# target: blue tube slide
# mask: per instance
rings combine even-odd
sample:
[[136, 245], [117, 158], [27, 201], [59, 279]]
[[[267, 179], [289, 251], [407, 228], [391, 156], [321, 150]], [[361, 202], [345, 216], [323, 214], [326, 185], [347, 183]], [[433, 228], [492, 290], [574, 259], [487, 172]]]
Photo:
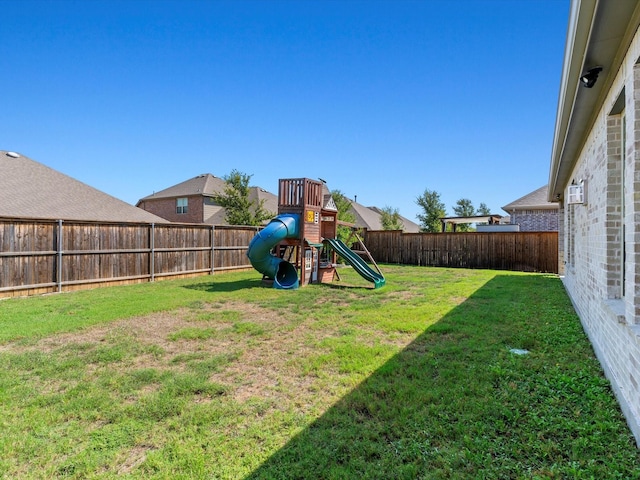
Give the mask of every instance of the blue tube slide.
[[287, 289], [297, 289], [299, 285], [298, 273], [294, 265], [278, 257], [271, 254], [271, 249], [284, 239], [291, 238], [297, 238], [300, 234], [298, 214], [280, 214], [271, 220], [266, 227], [257, 233], [251, 241], [246, 254], [251, 264], [257, 271], [274, 280], [274, 288]]

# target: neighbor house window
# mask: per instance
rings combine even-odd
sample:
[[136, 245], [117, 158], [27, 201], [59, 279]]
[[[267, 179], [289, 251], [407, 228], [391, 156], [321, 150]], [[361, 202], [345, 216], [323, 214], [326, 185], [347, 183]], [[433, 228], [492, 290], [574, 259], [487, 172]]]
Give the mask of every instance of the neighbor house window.
[[177, 214], [186, 214], [188, 209], [188, 199], [186, 198], [178, 198], [176, 201], [176, 210]]

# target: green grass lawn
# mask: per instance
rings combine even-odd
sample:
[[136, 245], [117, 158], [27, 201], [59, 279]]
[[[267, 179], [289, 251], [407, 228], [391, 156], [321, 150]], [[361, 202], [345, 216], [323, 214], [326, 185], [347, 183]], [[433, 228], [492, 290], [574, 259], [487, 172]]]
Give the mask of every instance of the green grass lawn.
[[[263, 287], [256, 271], [0, 301], [0, 474], [1, 478], [324, 479], [525, 479], [534, 478], [621, 479], [640, 478], [640, 454], [558, 277], [497, 271], [382, 266], [388, 284], [374, 291], [350, 269], [341, 270], [341, 282], [286, 291]], [[526, 355], [513, 354], [512, 349], [528, 350]]]

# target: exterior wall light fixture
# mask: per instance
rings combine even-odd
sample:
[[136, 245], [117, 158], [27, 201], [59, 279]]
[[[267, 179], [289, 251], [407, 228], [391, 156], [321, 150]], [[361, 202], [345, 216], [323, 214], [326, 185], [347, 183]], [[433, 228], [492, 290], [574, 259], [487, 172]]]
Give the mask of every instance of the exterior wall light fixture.
[[590, 68], [587, 72], [583, 73], [580, 78], [580, 81], [584, 87], [588, 88], [592, 88], [595, 84], [598, 78], [599, 73], [604, 69], [599, 66], [596, 67]]

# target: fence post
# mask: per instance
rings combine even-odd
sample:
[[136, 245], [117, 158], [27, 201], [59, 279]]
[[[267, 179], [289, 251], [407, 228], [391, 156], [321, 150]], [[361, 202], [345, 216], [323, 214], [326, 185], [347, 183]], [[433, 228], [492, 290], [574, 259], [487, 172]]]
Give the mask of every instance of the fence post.
[[63, 255], [62, 247], [63, 235], [62, 228], [63, 224], [63, 220], [59, 219], [57, 223], [58, 227], [57, 236], [57, 268], [56, 275], [57, 291], [60, 292], [62, 291], [62, 270], [63, 260], [62, 253]]
[[215, 245], [215, 226], [211, 224], [211, 231], [210, 235], [211, 243], [211, 254], [210, 271], [213, 276], [214, 272], [214, 267]]
[[149, 240], [150, 246], [149, 244], [150, 254], [149, 262], [150, 278], [150, 282], [154, 282], [155, 276], [155, 264], [154, 260], [155, 254], [155, 223], [151, 223], [150, 228], [149, 236]]

